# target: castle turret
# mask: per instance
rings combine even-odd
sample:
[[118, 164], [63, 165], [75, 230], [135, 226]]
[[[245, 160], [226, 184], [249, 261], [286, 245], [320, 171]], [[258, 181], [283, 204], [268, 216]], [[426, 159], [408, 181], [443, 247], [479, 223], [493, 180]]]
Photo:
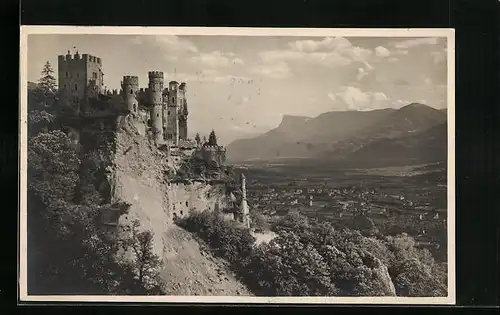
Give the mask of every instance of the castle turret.
[[246, 178], [244, 174], [242, 172], [241, 177], [241, 185], [242, 195], [240, 207], [240, 213], [242, 220], [243, 225], [248, 228], [250, 228], [250, 221], [249, 210], [247, 202], [246, 189]]
[[77, 52], [72, 56], [69, 51], [66, 55], [58, 55], [58, 82], [59, 90], [70, 97], [70, 102], [78, 108], [83, 97], [89, 97], [93, 98], [102, 93], [104, 86], [103, 80], [102, 63], [100, 58], [86, 54], [81, 55]]
[[187, 122], [188, 120], [187, 96], [187, 91], [186, 84], [184, 82], [180, 84], [179, 89], [179, 118], [178, 116], [179, 124], [179, 139], [182, 140], [187, 140], [188, 128]]
[[152, 71], [148, 73], [149, 81], [149, 88], [148, 90], [150, 94], [150, 104], [151, 108], [150, 111], [151, 125], [154, 137], [156, 144], [159, 144], [163, 143], [163, 134], [162, 111], [162, 105], [163, 101], [162, 96], [164, 80], [164, 76], [163, 72], [157, 71]]
[[137, 114], [138, 107], [137, 109], [138, 104], [137, 97], [139, 89], [139, 81], [137, 76], [124, 76], [123, 78], [122, 85], [123, 97], [128, 110], [133, 114]]
[[178, 145], [179, 141], [179, 121], [178, 117], [179, 105], [179, 89], [178, 82], [174, 81], [169, 82], [168, 98], [166, 103], [167, 117], [167, 121], [166, 130], [167, 134], [165, 138], [169, 142], [174, 145]]

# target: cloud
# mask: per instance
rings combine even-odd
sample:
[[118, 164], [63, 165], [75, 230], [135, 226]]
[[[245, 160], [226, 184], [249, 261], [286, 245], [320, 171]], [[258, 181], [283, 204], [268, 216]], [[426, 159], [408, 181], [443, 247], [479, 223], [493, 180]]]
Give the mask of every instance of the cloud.
[[330, 93], [327, 94], [327, 95], [330, 100], [335, 101], [337, 98], [335, 94], [330, 92]]
[[204, 83], [210, 83], [233, 84], [245, 84], [253, 81], [253, 79], [248, 77], [243, 76], [229, 75], [224, 75], [214, 70], [210, 69], [206, 69], [195, 73], [177, 73], [165, 74], [166, 77], [172, 78], [172, 80], [183, 81], [187, 82], [189, 85], [189, 82]]
[[393, 44], [394, 47], [400, 49], [407, 49], [423, 45], [437, 45], [438, 43], [438, 38], [436, 37], [432, 37], [428, 38], [424, 38], [410, 39], [401, 41], [394, 43]]
[[406, 100], [398, 100], [395, 102], [398, 107], [402, 107], [407, 105], [411, 103], [410, 101]]
[[369, 110], [377, 108], [381, 108], [386, 107], [390, 100], [384, 93], [380, 92], [364, 92], [357, 87], [351, 86], [343, 86], [335, 95], [343, 101], [349, 110]]
[[157, 35], [159, 36], [151, 35], [142, 35], [133, 37], [132, 43], [136, 45], [153, 44], [159, 48], [167, 52], [178, 53], [184, 53], [189, 52], [194, 53], [198, 52], [198, 48], [191, 42], [187, 40], [179, 38], [178, 36], [172, 35]]
[[364, 77], [368, 75], [367, 71], [363, 68], [358, 68], [357, 80], [359, 81]]
[[391, 54], [391, 52], [386, 48], [382, 46], [379, 46], [375, 48], [375, 52], [377, 57], [383, 57], [381, 58], [389, 57]]
[[251, 68], [251, 72], [264, 76], [271, 78], [277, 79], [282, 78], [286, 78], [292, 76], [292, 74], [289, 65], [285, 62], [281, 61], [281, 62], [269, 64], [261, 65], [257, 66], [252, 69]]
[[321, 40], [302, 40], [287, 43], [290, 49], [264, 51], [259, 53], [259, 58], [266, 63], [271, 63], [284, 61], [289, 62], [300, 62], [329, 67], [345, 66], [350, 64], [355, 61], [364, 62], [368, 61], [373, 52], [371, 50], [352, 45], [350, 41], [345, 38], [339, 37], [332, 38], [328, 37]]
[[389, 99], [384, 93], [380, 92], [376, 92], [371, 95], [373, 95], [373, 99], [376, 101], [388, 101]]
[[234, 53], [227, 53], [219, 51], [214, 51], [210, 53], [201, 53], [198, 55], [191, 58], [191, 62], [200, 63], [207, 66], [216, 68], [219, 67], [227, 67], [232, 64], [237, 65], [243, 65], [244, 63], [242, 59], [234, 57]]
[[302, 52], [314, 52], [320, 50], [325, 50], [330, 51], [338, 49], [347, 49], [352, 47], [352, 45], [348, 39], [341, 37], [337, 37], [333, 38], [331, 37], [327, 37], [319, 41], [311, 40], [301, 40], [288, 43], [288, 45], [292, 50]]

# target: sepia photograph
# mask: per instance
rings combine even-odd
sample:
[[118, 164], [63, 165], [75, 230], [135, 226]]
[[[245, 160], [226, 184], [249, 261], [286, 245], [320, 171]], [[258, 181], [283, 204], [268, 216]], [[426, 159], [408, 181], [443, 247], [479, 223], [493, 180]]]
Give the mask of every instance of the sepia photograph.
[[455, 304], [454, 29], [329, 29], [21, 26], [20, 51], [20, 149], [19, 296], [21, 301], [114, 302], [397, 304]]

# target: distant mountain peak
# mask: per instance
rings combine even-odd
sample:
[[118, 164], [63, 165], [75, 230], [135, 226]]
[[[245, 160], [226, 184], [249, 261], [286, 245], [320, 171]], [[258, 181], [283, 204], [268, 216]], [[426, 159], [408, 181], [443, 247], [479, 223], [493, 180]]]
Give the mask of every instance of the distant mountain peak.
[[419, 103], [413, 102], [415, 103], [411, 103], [400, 108], [400, 110], [413, 108], [414, 109], [433, 108], [429, 106], [421, 103]]

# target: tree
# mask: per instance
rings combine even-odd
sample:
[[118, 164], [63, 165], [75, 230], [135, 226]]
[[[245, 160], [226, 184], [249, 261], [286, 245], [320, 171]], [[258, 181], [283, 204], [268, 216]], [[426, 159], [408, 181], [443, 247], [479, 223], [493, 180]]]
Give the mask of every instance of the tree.
[[208, 144], [213, 146], [217, 145], [217, 138], [215, 134], [214, 130], [212, 130], [209, 136]]
[[197, 133], [195, 137], [195, 140], [198, 145], [200, 144], [201, 140], [199, 133]]
[[56, 80], [54, 76], [54, 71], [49, 61], [47, 61], [44, 66], [41, 72], [41, 76], [39, 80], [38, 87], [46, 94], [50, 93], [54, 94], [57, 88], [56, 81]]
[[160, 258], [153, 252], [153, 233], [149, 231], [139, 231], [140, 222], [136, 219], [130, 228], [131, 236], [123, 242], [126, 248], [131, 250], [134, 258], [131, 266], [131, 270], [134, 275], [134, 282], [128, 285], [131, 288], [132, 294], [145, 294], [149, 295], [154, 294], [163, 294], [165, 289], [164, 284], [159, 275], [159, 269], [162, 263]]

